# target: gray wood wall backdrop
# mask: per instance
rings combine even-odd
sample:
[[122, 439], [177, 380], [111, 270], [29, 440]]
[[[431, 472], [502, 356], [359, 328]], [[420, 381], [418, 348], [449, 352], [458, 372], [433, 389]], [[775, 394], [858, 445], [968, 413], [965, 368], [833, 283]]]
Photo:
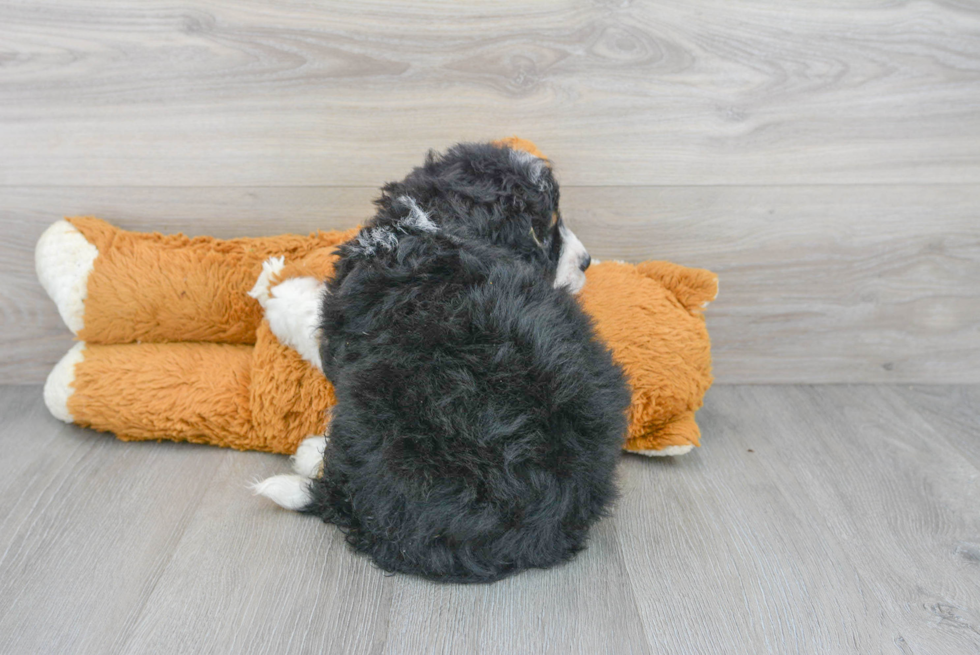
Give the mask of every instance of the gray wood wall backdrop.
[[9, 383], [37, 383], [69, 345], [68, 334], [33, 276], [32, 245], [46, 224], [66, 214], [96, 214], [128, 228], [235, 236], [350, 226], [370, 214], [370, 199], [381, 182], [404, 175], [428, 148], [513, 134], [531, 137], [555, 160], [563, 184], [564, 212], [597, 258], [668, 259], [717, 271], [722, 295], [708, 312], [719, 382], [980, 382], [980, 3], [960, 1], [814, 3], [708, 0], [667, 2], [313, 3], [289, 0], [188, 2], [80, 0], [0, 2], [0, 380]]

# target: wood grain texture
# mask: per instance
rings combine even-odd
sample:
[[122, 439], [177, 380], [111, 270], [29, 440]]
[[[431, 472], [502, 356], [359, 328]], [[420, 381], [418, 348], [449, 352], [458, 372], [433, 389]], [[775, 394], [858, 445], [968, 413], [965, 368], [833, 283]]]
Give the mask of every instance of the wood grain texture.
[[[980, 185], [932, 187], [704, 187], [564, 188], [562, 202], [567, 219], [597, 259], [667, 259], [716, 271], [720, 276], [721, 294], [707, 313], [719, 383], [889, 382], [980, 383], [980, 234]], [[348, 227], [370, 215], [375, 188], [91, 188], [22, 188], [7, 194], [7, 211], [0, 216], [0, 230], [9, 237], [0, 245], [0, 275], [5, 281], [0, 297], [0, 378], [8, 383], [40, 382], [70, 345], [69, 334], [35, 278], [32, 257], [34, 241], [48, 223], [67, 213], [96, 214], [129, 229], [214, 235], [225, 237]]]
[[48, 414], [42, 403], [40, 387], [7, 387], [0, 393], [0, 442], [4, 447], [0, 499], [0, 653], [118, 652], [167, 566], [169, 556], [207, 488], [214, 468], [233, 453], [204, 447], [171, 451], [149, 443], [149, 448], [127, 447], [104, 435], [62, 424]]
[[[895, 391], [906, 404], [927, 417], [931, 424], [944, 435], [961, 454], [980, 469], [980, 422], [976, 419], [980, 414], [980, 387], [972, 386], [964, 386], [947, 389], [943, 387], [921, 386], [896, 387]], [[980, 534], [976, 545], [976, 561], [980, 562]], [[971, 495], [980, 503], [980, 493], [975, 493]]]
[[598, 256], [630, 260], [667, 259], [716, 271], [720, 280], [719, 298], [707, 310], [717, 380], [726, 383], [918, 382], [929, 383], [980, 383], [980, 187], [810, 187], [735, 187], [572, 190], [567, 196], [578, 234]]
[[[649, 635], [662, 635], [663, 652], [850, 652], [969, 653], [980, 647], [977, 565], [961, 548], [979, 533], [975, 488], [977, 470], [930, 421], [908, 408], [899, 394], [889, 387], [717, 387], [699, 417], [709, 436], [698, 457], [673, 461], [675, 476], [641, 476], [620, 511], [637, 518], [623, 546], [634, 587], [645, 591], [640, 611]], [[661, 598], [677, 599], [669, 605], [671, 613], [699, 616], [701, 628], [693, 634], [670, 630], [673, 620], [660, 603]], [[718, 647], [729, 640], [754, 647]], [[705, 602], [725, 597], [729, 602]], [[952, 393], [944, 387], [936, 395]]]
[[517, 133], [532, 138], [553, 158], [563, 183], [565, 211], [597, 258], [662, 258], [714, 269], [721, 275], [721, 297], [708, 313], [720, 382], [980, 382], [980, 214], [980, 7], [972, 2], [872, 0], [836, 6], [785, 6], [764, 0], [665, 2], [406, 3], [221, 0], [193, 4], [0, 0], [0, 230], [0, 383], [38, 383], [71, 342], [33, 276], [29, 253], [43, 226], [62, 214], [94, 213], [128, 227], [231, 236], [346, 226], [370, 214], [370, 199], [383, 181], [402, 177], [432, 147]]
[[977, 514], [976, 424], [980, 423], [980, 387], [800, 386], [716, 386], [700, 414], [705, 446], [690, 455], [666, 461], [625, 455], [619, 471], [623, 496], [613, 517], [598, 524], [588, 549], [566, 567], [523, 574], [489, 586], [438, 585], [402, 576], [386, 576], [347, 548], [336, 528], [270, 506], [246, 492], [245, 482], [287, 469], [286, 458], [182, 444], [126, 443], [59, 423], [45, 414], [37, 387], [0, 387], [0, 437], [7, 455], [0, 464], [0, 652], [149, 653], [407, 653], [853, 653], [969, 654], [980, 649], [980, 518]]
[[518, 133], [533, 139], [561, 165], [568, 183], [579, 185], [974, 183], [980, 181], [980, 12], [975, 3], [878, 1], [790, 8], [767, 1], [603, 2], [390, 3], [376, 2], [213, 1], [184, 5], [156, 0], [140, 2], [0, 2], [0, 185], [374, 185], [405, 170], [427, 148]]

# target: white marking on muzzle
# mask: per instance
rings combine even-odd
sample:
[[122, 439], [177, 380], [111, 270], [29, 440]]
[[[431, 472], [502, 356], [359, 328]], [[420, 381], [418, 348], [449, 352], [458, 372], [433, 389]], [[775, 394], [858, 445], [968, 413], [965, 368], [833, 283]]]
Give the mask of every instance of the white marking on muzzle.
[[562, 249], [560, 254], [554, 287], [566, 287], [573, 294], [578, 293], [583, 287], [586, 281], [586, 276], [581, 267], [588, 253], [585, 247], [573, 232], [563, 224], [560, 228], [562, 239]]

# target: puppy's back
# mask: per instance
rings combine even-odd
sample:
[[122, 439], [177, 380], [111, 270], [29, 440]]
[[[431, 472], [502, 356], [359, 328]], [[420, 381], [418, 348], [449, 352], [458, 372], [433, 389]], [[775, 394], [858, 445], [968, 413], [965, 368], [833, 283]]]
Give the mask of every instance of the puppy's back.
[[313, 483], [313, 504], [305, 509], [345, 528], [350, 544], [371, 556], [380, 567], [446, 581], [490, 582], [528, 567], [548, 567], [566, 560], [584, 546], [589, 527], [606, 513], [615, 495], [614, 472], [625, 432], [629, 395], [622, 373], [594, 334], [589, 320], [568, 293], [552, 288], [533, 268], [508, 259], [467, 258], [467, 253], [448, 252], [430, 257], [409, 276], [387, 266], [366, 270], [332, 297], [325, 324], [330, 332], [324, 360], [337, 394], [323, 476]]

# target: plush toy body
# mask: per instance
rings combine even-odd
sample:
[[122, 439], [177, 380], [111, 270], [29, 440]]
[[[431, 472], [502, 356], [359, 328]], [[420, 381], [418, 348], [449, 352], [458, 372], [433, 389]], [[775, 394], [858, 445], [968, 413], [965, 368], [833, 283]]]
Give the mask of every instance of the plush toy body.
[[[310, 336], [316, 328], [318, 308], [301, 299], [316, 297], [300, 287], [326, 279], [332, 272], [335, 247], [353, 237], [358, 230], [224, 240], [126, 232], [93, 217], [59, 220], [43, 234], [36, 247], [36, 274], [79, 342], [56, 366], [45, 383], [45, 403], [56, 417], [130, 440], [166, 439], [291, 454], [305, 437], [324, 433], [328, 409], [335, 401], [332, 388], [319, 370], [319, 354]], [[717, 294], [717, 277], [711, 272], [663, 262], [624, 263], [608, 262], [591, 266], [580, 301], [629, 378], [633, 394], [626, 450], [649, 455], [680, 455], [699, 445], [700, 433], [693, 417], [711, 383], [710, 343], [701, 311]], [[531, 142], [513, 137], [495, 143], [545, 158]]]
[[[45, 402], [56, 417], [132, 440], [167, 439], [290, 454], [306, 436], [324, 432], [327, 410], [335, 402], [330, 385], [311, 362], [316, 355], [292, 350], [290, 332], [309, 324], [311, 316], [294, 316], [305, 309], [292, 307], [284, 317], [273, 314], [276, 298], [289, 305], [287, 280], [325, 278], [331, 274], [334, 247], [351, 237], [357, 230], [228, 240], [127, 232], [94, 218], [70, 218], [50, 226], [37, 245], [36, 260], [39, 279], [80, 341], [54, 368], [45, 387]], [[710, 383], [710, 345], [701, 310], [718, 292], [714, 274], [663, 262], [625, 263], [607, 262], [591, 266], [580, 301], [629, 377], [634, 392], [626, 450], [652, 455], [678, 455], [698, 445], [699, 433], [694, 416]]]

